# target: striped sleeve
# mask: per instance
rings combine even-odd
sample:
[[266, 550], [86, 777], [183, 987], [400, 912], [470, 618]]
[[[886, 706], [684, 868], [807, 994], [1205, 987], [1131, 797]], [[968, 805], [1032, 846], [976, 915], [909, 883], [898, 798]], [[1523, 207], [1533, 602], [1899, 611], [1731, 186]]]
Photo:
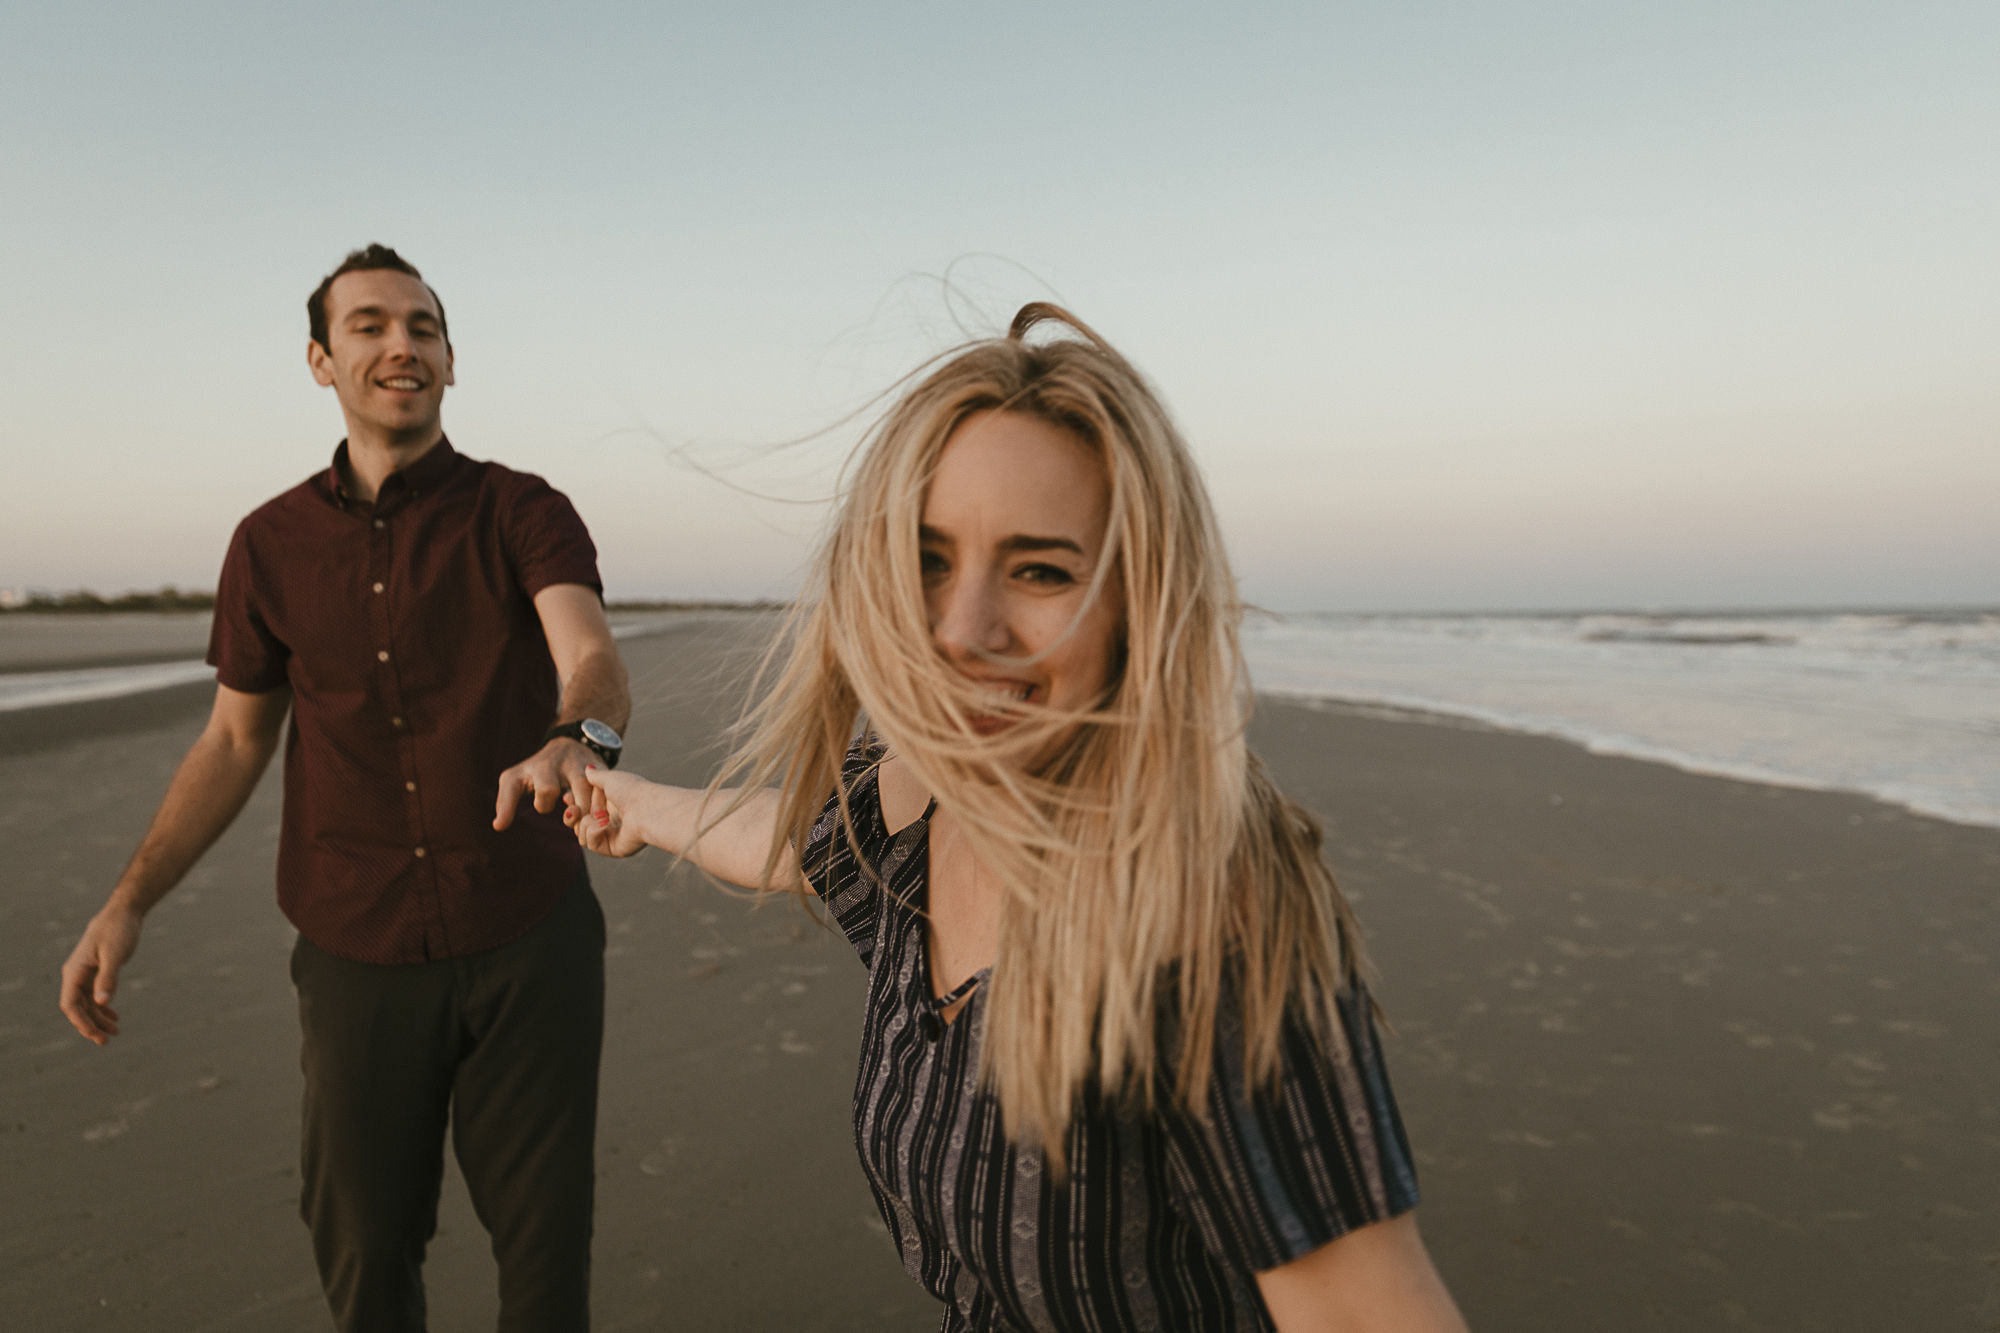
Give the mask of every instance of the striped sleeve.
[[1389, 1084], [1367, 992], [1357, 984], [1338, 998], [1340, 1033], [1324, 1031], [1293, 1006], [1287, 1013], [1281, 1037], [1281, 1061], [1277, 1080], [1248, 1085], [1241, 1017], [1227, 996], [1218, 1018], [1213, 1075], [1205, 1117], [1195, 1117], [1171, 1102], [1163, 1113], [1175, 1201], [1195, 1225], [1211, 1253], [1243, 1272], [1262, 1272], [1301, 1257], [1351, 1231], [1414, 1209], [1419, 1197], [1411, 1151]]
[[809, 884], [829, 909], [865, 965], [871, 965], [881, 900], [881, 878], [871, 869], [880, 864], [885, 832], [881, 816], [877, 767], [882, 755], [881, 745], [864, 738], [855, 742], [845, 759], [839, 781], [848, 794], [849, 811], [861, 851], [860, 859], [841, 826], [838, 794], [830, 796], [808, 838], [800, 860]]

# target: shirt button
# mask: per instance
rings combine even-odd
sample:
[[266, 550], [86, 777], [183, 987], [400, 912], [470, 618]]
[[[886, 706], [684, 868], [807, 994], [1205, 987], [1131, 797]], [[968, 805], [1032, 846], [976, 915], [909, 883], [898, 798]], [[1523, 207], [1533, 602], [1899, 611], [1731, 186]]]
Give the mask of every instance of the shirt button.
[[406, 781], [405, 785], [407, 791], [416, 791], [416, 783], [413, 781]]
[[373, 526], [377, 529], [383, 529], [385, 526], [385, 520], [377, 519], [373, 521]]
[[403, 726], [403, 719], [398, 716], [391, 719], [392, 727], [399, 728]]
[[378, 660], [385, 662], [389, 660], [389, 653], [385, 650], [378, 650]]
[[383, 592], [384, 588], [384, 584], [381, 582], [375, 582], [372, 587], [374, 593], [379, 594]]
[[417, 847], [414, 852], [414, 855], [419, 858], [422, 858], [426, 856], [426, 849], [422, 847]]

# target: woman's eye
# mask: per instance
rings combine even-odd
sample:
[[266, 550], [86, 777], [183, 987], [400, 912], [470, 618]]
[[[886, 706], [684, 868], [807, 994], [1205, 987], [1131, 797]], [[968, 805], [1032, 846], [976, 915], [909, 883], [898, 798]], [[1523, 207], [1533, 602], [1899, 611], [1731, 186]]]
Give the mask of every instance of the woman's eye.
[[1017, 577], [1029, 582], [1050, 586], [1062, 586], [1075, 581], [1072, 575], [1062, 567], [1048, 564], [1037, 563], [1024, 566], [1015, 572]]
[[920, 572], [927, 579], [948, 573], [949, 565], [942, 555], [933, 551], [921, 551], [920, 556]]

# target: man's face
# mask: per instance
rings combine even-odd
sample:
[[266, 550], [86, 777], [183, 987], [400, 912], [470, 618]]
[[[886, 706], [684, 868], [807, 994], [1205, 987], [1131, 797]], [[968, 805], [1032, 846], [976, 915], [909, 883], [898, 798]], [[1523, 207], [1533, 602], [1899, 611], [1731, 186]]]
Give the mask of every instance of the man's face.
[[437, 428], [444, 389], [453, 383], [453, 357], [445, 341], [436, 303], [427, 287], [417, 278], [390, 269], [344, 273], [332, 283], [326, 298], [329, 349], [309, 341], [309, 363], [317, 383], [334, 388], [352, 429], [364, 424], [391, 438], [427, 435]]

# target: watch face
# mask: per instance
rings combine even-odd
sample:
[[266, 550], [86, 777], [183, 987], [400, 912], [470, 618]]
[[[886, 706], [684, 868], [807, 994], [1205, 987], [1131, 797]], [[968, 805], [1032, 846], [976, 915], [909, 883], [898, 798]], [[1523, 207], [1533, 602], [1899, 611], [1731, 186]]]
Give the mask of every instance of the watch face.
[[580, 724], [585, 738], [607, 749], [622, 749], [622, 741], [618, 733], [606, 724], [595, 719], [586, 719]]

